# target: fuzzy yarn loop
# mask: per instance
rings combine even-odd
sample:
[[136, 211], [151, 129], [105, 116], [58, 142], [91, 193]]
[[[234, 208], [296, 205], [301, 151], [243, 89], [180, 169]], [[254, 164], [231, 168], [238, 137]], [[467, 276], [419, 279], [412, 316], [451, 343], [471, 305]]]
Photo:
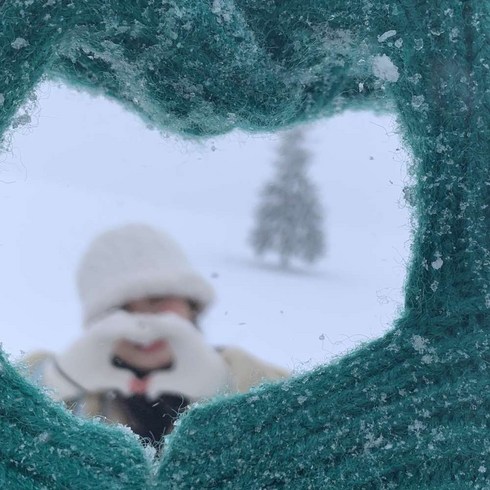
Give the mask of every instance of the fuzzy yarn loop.
[[[354, 108], [394, 111], [414, 159], [412, 197], [417, 225], [406, 287], [405, 309], [392, 332], [334, 364], [278, 385], [191, 410], [170, 438], [152, 488], [170, 489], [187, 488], [489, 488], [490, 482], [489, 387], [490, 227], [490, 118], [489, 59], [490, 3], [482, 0], [379, 0], [161, 0], [129, 1], [1, 0], [0, 5], [0, 135], [5, 135], [28, 118], [19, 111], [41, 79], [48, 77], [118, 100], [153, 126], [191, 135], [206, 136], [237, 128], [268, 131]], [[112, 430], [75, 422], [15, 375], [5, 359], [1, 358], [0, 443], [0, 485], [8, 481], [8, 488], [66, 488], [62, 478], [69, 474], [76, 488], [123, 488], [121, 481], [132, 478], [117, 451], [103, 455], [106, 448], [128, 443]], [[87, 451], [114, 465], [103, 486], [98, 483]], [[76, 447], [74, 464], [52, 456], [64, 439]], [[38, 442], [41, 427], [54, 427], [61, 440]], [[140, 468], [141, 455], [130, 445], [136, 467]], [[84, 430], [94, 434], [83, 447]], [[135, 477], [133, 488], [148, 488]], [[52, 474], [45, 468], [58, 465]]]

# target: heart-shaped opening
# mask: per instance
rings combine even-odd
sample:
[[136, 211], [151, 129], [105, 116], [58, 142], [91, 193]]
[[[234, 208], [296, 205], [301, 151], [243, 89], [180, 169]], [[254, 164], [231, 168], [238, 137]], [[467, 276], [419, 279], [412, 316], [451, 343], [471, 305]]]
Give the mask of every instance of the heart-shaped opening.
[[303, 146], [312, 154], [308, 176], [315, 185], [325, 214], [321, 224], [327, 246], [326, 255], [313, 266], [296, 260], [288, 270], [282, 268], [277, 254], [256, 258], [249, 240], [262, 187], [274, 177], [274, 165], [280, 157], [281, 135], [249, 135], [239, 133], [198, 143], [158, 134], [112, 102], [48, 83], [38, 89], [38, 106], [33, 123], [12, 139], [12, 152], [3, 155], [2, 178], [5, 190], [3, 209], [10, 209], [4, 220], [1, 293], [6, 302], [1, 315], [4, 347], [14, 355], [39, 349], [59, 352], [82, 333], [79, 301], [74, 286], [78, 261], [95, 234], [125, 222], [139, 221], [163, 228], [175, 236], [217, 291], [218, 300], [199, 325], [212, 344], [240, 346], [267, 360], [298, 372], [326, 362], [389, 329], [402, 304], [402, 288], [409, 251], [409, 213], [405, 198], [408, 188], [407, 159], [393, 118], [365, 112], [348, 114], [305, 127]]

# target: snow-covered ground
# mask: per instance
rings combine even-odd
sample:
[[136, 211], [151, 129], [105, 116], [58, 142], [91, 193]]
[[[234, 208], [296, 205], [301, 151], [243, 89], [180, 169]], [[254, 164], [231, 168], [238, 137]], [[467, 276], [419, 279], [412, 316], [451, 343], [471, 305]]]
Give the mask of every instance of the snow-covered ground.
[[324, 361], [362, 342], [380, 335], [389, 327], [401, 304], [405, 268], [409, 253], [409, 214], [403, 200], [407, 157], [401, 148], [393, 117], [353, 112], [312, 126], [307, 138], [314, 157], [311, 173], [319, 187], [326, 212], [325, 230], [329, 253], [319, 264], [286, 272], [279, 269], [275, 257], [256, 261], [247, 243], [259, 189], [270, 176], [278, 139], [277, 135], [246, 135], [239, 133], [198, 143], [167, 137], [145, 127], [138, 118], [113, 103], [53, 85], [42, 86], [38, 109], [30, 127], [15, 134], [12, 154], [0, 155], [0, 298], [0, 340], [11, 354], [38, 349], [60, 350], [80, 334], [80, 313], [73, 279], [79, 257], [93, 236], [108, 227], [128, 222], [143, 221], [166, 229], [181, 243], [195, 265], [215, 285], [219, 299], [201, 324], [211, 343], [240, 345], [264, 358], [292, 369], [303, 369]]

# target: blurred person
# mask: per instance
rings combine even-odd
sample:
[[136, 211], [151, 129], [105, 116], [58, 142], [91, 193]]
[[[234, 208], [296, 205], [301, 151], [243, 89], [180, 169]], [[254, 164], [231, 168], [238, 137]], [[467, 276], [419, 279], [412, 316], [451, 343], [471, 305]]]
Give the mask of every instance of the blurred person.
[[236, 347], [214, 347], [207, 343], [197, 321], [215, 298], [213, 288], [190, 264], [177, 243], [164, 233], [142, 224], [132, 224], [108, 231], [97, 237], [86, 252], [79, 266], [77, 282], [83, 313], [83, 333], [68, 349], [58, 354], [43, 352], [31, 354], [25, 359], [32, 379], [47, 388], [53, 397], [64, 402], [74, 413], [84, 417], [98, 416], [109, 422], [126, 424], [136, 433], [158, 448], [162, 436], [170, 432], [177, 417], [189, 404], [221, 394], [244, 392], [263, 381], [284, 378], [288, 373]]

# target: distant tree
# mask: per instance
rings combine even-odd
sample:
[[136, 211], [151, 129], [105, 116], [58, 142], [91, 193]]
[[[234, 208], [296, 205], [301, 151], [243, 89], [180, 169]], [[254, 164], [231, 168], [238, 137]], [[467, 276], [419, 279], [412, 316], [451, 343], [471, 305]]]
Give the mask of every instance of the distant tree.
[[311, 158], [310, 154], [304, 147], [304, 131], [298, 128], [283, 134], [278, 151], [278, 157], [275, 163], [276, 171], [272, 180], [264, 186], [260, 194], [260, 201], [256, 211], [255, 225], [250, 237], [251, 245], [257, 255], [262, 255], [268, 252], [278, 254], [283, 267], [289, 267], [291, 259], [295, 258], [311, 263], [323, 256], [325, 252], [325, 242], [322, 228], [323, 222], [323, 214], [316, 187], [308, 178], [308, 169]]

